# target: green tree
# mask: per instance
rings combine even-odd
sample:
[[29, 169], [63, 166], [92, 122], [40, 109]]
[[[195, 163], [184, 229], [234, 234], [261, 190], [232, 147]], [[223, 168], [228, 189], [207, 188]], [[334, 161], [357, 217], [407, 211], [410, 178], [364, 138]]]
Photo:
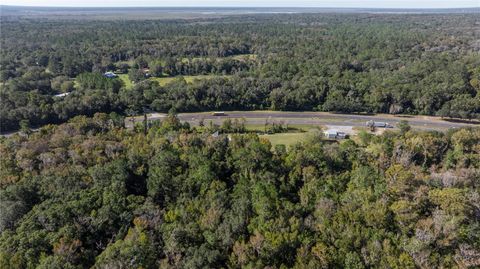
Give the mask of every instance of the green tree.
[[140, 69], [131, 68], [128, 73], [128, 77], [131, 81], [135, 82], [139, 82], [145, 79], [145, 76], [142, 70]]
[[409, 125], [408, 121], [404, 120], [402, 120], [397, 124], [397, 128], [401, 131], [399, 132], [403, 135], [407, 132], [411, 130], [411, 126]]
[[19, 124], [20, 126], [20, 133], [21, 131], [24, 135], [29, 136], [32, 132], [31, 127], [30, 129], [30, 124], [29, 120], [21, 120]]

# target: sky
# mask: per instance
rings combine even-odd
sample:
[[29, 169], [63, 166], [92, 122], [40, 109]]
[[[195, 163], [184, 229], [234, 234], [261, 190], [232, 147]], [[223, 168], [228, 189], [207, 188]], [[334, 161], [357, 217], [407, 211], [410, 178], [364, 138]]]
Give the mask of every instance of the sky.
[[0, 3], [4, 5], [42, 6], [89, 7], [106, 7], [110, 6], [119, 7], [135, 6], [137, 7], [144, 6], [173, 7], [171, 6], [184, 7], [191, 7], [195, 6], [202, 7], [214, 6], [231, 7], [239, 7], [243, 6], [252, 7], [353, 7], [376, 8], [447, 8], [470, 7], [480, 7], [480, 0], [356, 0], [266, 0], [173, 0], [79, 0], [2, 0]]

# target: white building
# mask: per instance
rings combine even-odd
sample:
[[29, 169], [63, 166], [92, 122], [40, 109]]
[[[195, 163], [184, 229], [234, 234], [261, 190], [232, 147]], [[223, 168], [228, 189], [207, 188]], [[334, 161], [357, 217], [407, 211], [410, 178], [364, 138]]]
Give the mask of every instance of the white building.
[[104, 72], [104, 76], [108, 78], [116, 78], [117, 76], [116, 74], [110, 71], [105, 73]]
[[70, 94], [72, 92], [67, 92], [65, 93], [54, 95], [54, 97], [64, 97]]
[[331, 129], [324, 131], [324, 136], [328, 139], [343, 139], [347, 138], [347, 134], [344, 132], [339, 131], [337, 130]]

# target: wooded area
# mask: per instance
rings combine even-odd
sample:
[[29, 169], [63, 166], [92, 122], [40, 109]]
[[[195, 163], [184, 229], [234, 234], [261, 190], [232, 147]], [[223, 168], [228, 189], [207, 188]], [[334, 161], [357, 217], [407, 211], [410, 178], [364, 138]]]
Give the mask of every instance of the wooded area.
[[[144, 113], [145, 109], [166, 112], [173, 108], [180, 111], [273, 109], [271, 110], [314, 110], [321, 111], [423, 114], [470, 119], [480, 117], [480, 45], [479, 20], [477, 14], [388, 15], [384, 14], [293, 14], [271, 15], [265, 14], [179, 20], [96, 20], [20, 19], [2, 17], [0, 79], [1, 131], [17, 130], [22, 120], [33, 126], [63, 122], [77, 115], [92, 115], [97, 112], [115, 112], [125, 115]], [[100, 75], [107, 71], [128, 74], [131, 81], [135, 82], [130, 89], [122, 79], [106, 79]], [[153, 77], [179, 77], [174, 82], [161, 86], [146, 77], [146, 72]], [[198, 80], [188, 84], [182, 80], [181, 75], [212, 75], [214, 79]], [[73, 93], [61, 98], [53, 96], [65, 92]]]
[[[373, 135], [362, 122], [350, 127], [352, 134], [326, 139], [318, 123], [315, 130], [299, 130], [287, 146], [267, 139], [278, 133], [295, 134], [287, 123], [264, 120], [262, 133], [247, 126], [241, 117], [217, 123], [232, 110], [326, 111], [349, 113], [378, 113], [428, 115], [459, 118], [463, 121], [480, 118], [480, 19], [477, 13], [453, 14], [354, 14], [328, 13], [306, 14], [251, 14], [178, 19], [128, 19], [107, 17], [102, 19], [27, 16], [1, 16], [0, 91], [0, 132], [20, 131], [0, 138], [0, 268], [76, 269], [85, 268], [374, 268], [480, 268], [480, 128], [441, 127], [446, 132], [418, 131], [429, 118], [411, 127], [402, 115], [392, 128], [385, 128]], [[176, 112], [215, 111], [207, 124], [202, 117], [191, 125]], [[153, 111], [169, 113], [157, 120], [146, 116]], [[130, 118], [133, 129], [125, 128], [125, 116], [138, 115]], [[89, 8], [71, 12], [92, 12]]]
[[238, 128], [223, 128], [223, 134], [217, 135], [183, 124], [173, 114], [144, 133], [141, 127], [136, 133], [122, 128], [115, 114], [97, 114], [92, 118], [77, 116], [65, 124], [46, 126], [39, 131], [0, 139], [0, 212], [0, 268], [317, 268], [477, 268], [480, 264], [480, 129], [460, 129], [447, 132], [414, 132], [405, 125], [398, 131], [388, 131], [379, 137], [363, 132], [357, 139], [334, 142], [315, 136], [288, 149], [281, 145], [275, 146], [253, 134], [238, 134]]

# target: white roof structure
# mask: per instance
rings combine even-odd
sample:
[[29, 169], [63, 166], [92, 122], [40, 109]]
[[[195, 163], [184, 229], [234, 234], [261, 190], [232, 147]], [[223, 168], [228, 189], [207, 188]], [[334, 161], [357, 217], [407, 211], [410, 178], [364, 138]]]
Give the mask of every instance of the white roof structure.
[[337, 135], [338, 131], [339, 130], [332, 129], [328, 129], [330, 130], [327, 130], [323, 133], [327, 135], [327, 134], [330, 135]]
[[67, 92], [65, 93], [54, 95], [54, 97], [64, 97], [70, 94], [72, 92]]
[[117, 77], [117, 74], [114, 73], [110, 71], [107, 72], [106, 73], [105, 71], [104, 76], [110, 78]]
[[340, 131], [336, 129], [329, 129], [325, 131], [324, 132], [325, 137], [329, 138], [330, 139], [344, 139], [349, 135], [346, 132]]

